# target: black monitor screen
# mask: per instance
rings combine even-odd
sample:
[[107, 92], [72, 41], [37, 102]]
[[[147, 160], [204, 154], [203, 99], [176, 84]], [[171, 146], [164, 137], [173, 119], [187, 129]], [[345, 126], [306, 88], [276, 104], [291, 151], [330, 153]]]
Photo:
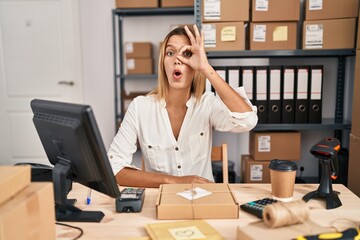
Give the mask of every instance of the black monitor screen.
[[56, 217], [58, 221], [100, 221], [104, 215], [100, 212], [85, 212], [75, 207], [73, 201], [67, 199], [67, 194], [69, 190], [69, 182], [74, 181], [93, 189], [115, 198], [119, 196], [120, 194], [114, 175], [107, 157], [104, 145], [91, 107], [86, 105], [75, 104], [35, 99], [31, 101], [31, 107], [34, 115], [33, 120], [35, 126], [50, 163], [54, 165], [53, 174], [54, 190], [56, 209]]

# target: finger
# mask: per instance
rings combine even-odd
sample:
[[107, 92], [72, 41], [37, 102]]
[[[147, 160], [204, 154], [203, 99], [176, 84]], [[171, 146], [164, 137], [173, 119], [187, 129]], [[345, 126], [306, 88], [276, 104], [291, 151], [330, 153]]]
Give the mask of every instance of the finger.
[[201, 39], [201, 37], [198, 29], [196, 24], [193, 25], [193, 26], [195, 34], [196, 39]]
[[192, 45], [196, 42], [194, 36], [187, 26], [184, 27], [184, 28], [189, 38]]

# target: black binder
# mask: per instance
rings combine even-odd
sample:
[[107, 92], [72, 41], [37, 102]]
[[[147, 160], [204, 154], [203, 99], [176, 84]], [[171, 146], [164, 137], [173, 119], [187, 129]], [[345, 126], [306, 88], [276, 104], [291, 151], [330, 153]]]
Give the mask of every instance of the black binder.
[[270, 66], [269, 69], [268, 85], [269, 91], [268, 112], [268, 123], [281, 123], [281, 80], [282, 70], [280, 66]]
[[309, 84], [308, 86], [309, 78], [309, 67], [305, 66], [298, 66], [297, 68], [295, 81], [296, 80], [295, 102], [295, 123], [308, 123], [308, 104], [309, 104], [308, 100]]
[[254, 103], [254, 68], [252, 67], [242, 67], [241, 72], [241, 78], [240, 82], [244, 88], [248, 98], [253, 105]]
[[257, 106], [258, 122], [259, 123], [267, 123], [268, 121], [267, 116], [268, 118], [268, 67], [264, 66], [259, 66], [255, 68], [255, 105]]
[[323, 71], [323, 66], [311, 66], [310, 69], [309, 86], [310, 84], [309, 93], [309, 111], [308, 122], [311, 123], [321, 123], [322, 119], [322, 93]]
[[296, 69], [295, 66], [284, 66], [283, 69], [281, 88], [281, 109], [282, 123], [294, 123], [295, 121], [295, 73]]

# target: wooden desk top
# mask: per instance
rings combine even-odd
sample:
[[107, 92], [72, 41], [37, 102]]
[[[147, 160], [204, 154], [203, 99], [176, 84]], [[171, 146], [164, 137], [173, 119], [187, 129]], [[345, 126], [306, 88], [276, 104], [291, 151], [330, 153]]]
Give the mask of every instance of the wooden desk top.
[[[65, 222], [65, 223], [82, 228], [85, 234], [80, 239], [122, 239], [138, 237], [146, 237], [147, 233], [144, 226], [150, 223], [163, 222], [166, 220], [157, 220], [155, 204], [158, 193], [158, 188], [152, 188], [146, 189], [145, 201], [141, 213], [117, 213], [115, 210], [115, 200], [105, 195], [95, 191], [92, 192], [92, 201], [90, 205], [86, 205], [87, 188], [79, 184], [74, 184], [73, 189], [69, 194], [68, 198], [77, 198], [77, 202], [76, 206], [83, 210], [103, 211], [105, 216], [100, 223], [91, 223]], [[360, 199], [342, 184], [333, 184], [334, 191], [340, 192], [339, 197], [343, 205], [338, 208], [330, 210], [326, 210], [324, 200], [311, 200], [307, 203], [310, 208], [310, 220], [322, 226], [330, 226], [333, 221], [341, 218], [359, 222], [360, 220]], [[259, 221], [259, 219], [241, 210], [240, 209], [239, 219], [204, 220], [211, 225], [226, 239], [236, 239], [237, 227], [241, 227], [254, 222]], [[231, 187], [236, 196], [239, 205], [247, 202], [266, 197], [271, 197], [270, 184], [230, 184]], [[319, 184], [296, 184], [293, 199], [296, 200], [301, 199], [305, 194], [318, 188]], [[56, 225], [56, 229], [57, 239], [71, 239], [78, 235], [79, 231], [62, 226]]]

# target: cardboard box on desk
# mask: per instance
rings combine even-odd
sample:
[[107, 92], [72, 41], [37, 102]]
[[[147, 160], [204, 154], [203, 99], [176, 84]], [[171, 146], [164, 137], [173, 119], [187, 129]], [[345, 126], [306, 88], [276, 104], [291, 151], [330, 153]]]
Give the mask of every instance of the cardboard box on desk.
[[159, 5], [158, 0], [116, 0], [116, 8], [155, 8], [159, 7]]
[[334, 0], [318, 1], [314, 1], [306, 0], [306, 4], [305, 17], [306, 20], [314, 20], [329, 19], [354, 18], [358, 17], [359, 0]]
[[6, 202], [0, 205], [0, 239], [18, 239], [27, 240], [25, 239], [48, 240], [55, 239], [55, 219], [54, 196], [52, 183], [46, 182], [33, 182], [15, 196]]
[[250, 9], [250, 4], [249, 0], [230, 0], [222, 1], [206, 0], [202, 0], [202, 22], [224, 22], [249, 21]]
[[31, 183], [31, 167], [29, 166], [0, 166], [0, 187], [1, 191], [0, 198], [0, 205], [2, 204], [17, 194], [21, 191]]
[[356, 23], [356, 18], [348, 18], [346, 19], [320, 20], [304, 21], [303, 26], [303, 39], [302, 48], [305, 49], [350, 49], [355, 47]]
[[270, 172], [269, 165], [270, 161], [256, 161], [249, 155], [241, 155], [241, 164], [242, 182], [247, 183], [270, 183]]
[[[169, 220], [182, 219], [237, 219], [239, 216], [239, 205], [228, 184], [165, 184], [160, 186], [160, 189], [156, 204], [157, 214], [157, 219], [165, 219]], [[197, 188], [198, 187], [212, 193], [209, 195], [195, 199], [189, 200], [177, 194], [186, 191]], [[195, 190], [194, 197], [197, 194]]]
[[360, 91], [357, 90], [360, 89], [360, 50], [356, 50], [355, 70], [354, 84], [353, 89], [354, 89], [353, 93], [352, 106], [352, 120], [351, 133], [356, 136], [360, 136], [360, 111], [358, 111], [360, 103]]
[[293, 50], [297, 49], [297, 22], [259, 22], [255, 23], [250, 23], [250, 50]]
[[251, 22], [263, 22], [267, 21], [271, 22], [276, 21], [298, 21], [300, 18], [300, 0], [273, 0], [269, 1], [264, 5], [265, 1], [261, 1], [253, 0], [252, 3], [252, 8], [251, 13], [252, 11]]
[[284, 160], [300, 160], [301, 156], [301, 136], [300, 132], [294, 131], [251, 131], [249, 135], [249, 151], [254, 160], [271, 160], [275, 159]]
[[360, 162], [360, 137], [352, 134], [350, 134], [349, 164], [348, 173], [348, 188], [353, 192], [359, 197], [360, 197], [360, 180], [359, 176]]
[[220, 23], [205, 23], [202, 25], [202, 29], [204, 32], [204, 44], [206, 51], [236, 51], [245, 50], [245, 27], [244, 22], [222, 22]]

